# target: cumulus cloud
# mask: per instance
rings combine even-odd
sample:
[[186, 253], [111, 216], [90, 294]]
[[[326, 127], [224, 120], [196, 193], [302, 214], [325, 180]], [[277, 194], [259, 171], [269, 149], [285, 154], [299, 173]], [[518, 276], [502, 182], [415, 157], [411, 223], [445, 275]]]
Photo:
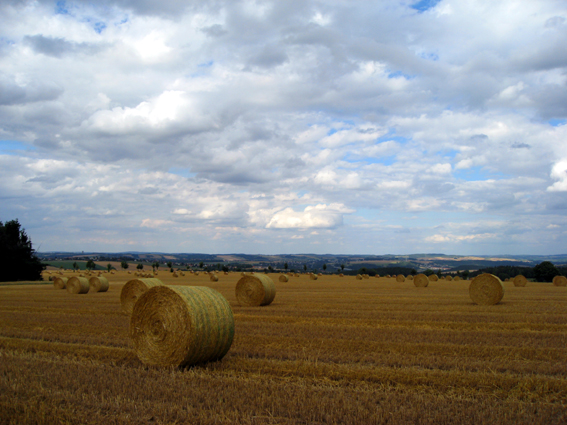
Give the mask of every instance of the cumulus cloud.
[[[508, 244], [519, 231], [542, 243], [528, 246], [534, 252], [564, 249], [550, 234], [567, 231], [565, 217], [567, 114], [567, 57], [563, 46], [567, 30], [565, 10], [555, 1], [528, 2], [519, 9], [513, 0], [497, 2], [398, 2], [388, 5], [339, 3], [255, 1], [135, 2], [127, 0], [40, 2], [0, 3], [0, 189], [3, 215], [27, 220], [52, 249], [72, 249], [57, 234], [73, 233], [77, 249], [113, 247], [195, 251], [260, 251], [276, 245], [289, 252], [324, 251], [356, 252], [384, 249], [412, 252], [442, 245], [480, 254], [501, 249], [521, 250], [520, 245]], [[440, 231], [448, 223], [488, 221], [496, 214], [512, 225]], [[388, 241], [384, 248], [376, 248], [376, 240]], [[411, 226], [403, 217], [413, 215]]]

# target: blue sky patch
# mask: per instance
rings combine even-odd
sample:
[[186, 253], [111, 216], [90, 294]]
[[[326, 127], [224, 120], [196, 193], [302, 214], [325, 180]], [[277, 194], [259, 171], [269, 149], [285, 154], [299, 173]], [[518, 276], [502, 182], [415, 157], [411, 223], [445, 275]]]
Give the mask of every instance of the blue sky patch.
[[419, 11], [419, 12], [423, 12], [428, 10], [436, 6], [441, 0], [422, 0], [410, 6], [412, 8]]
[[197, 65], [199, 67], [211, 67], [214, 63], [213, 59], [212, 61], [211, 59], [210, 61], [202, 63]]
[[57, 1], [56, 4], [55, 13], [58, 14], [66, 15], [69, 14], [69, 10], [67, 8], [66, 1], [62, 0], [64, 1]]
[[6, 140], [0, 140], [0, 154], [17, 155], [21, 152], [17, 151], [31, 151], [36, 149], [36, 148], [27, 144], [18, 141]]
[[103, 30], [107, 27], [106, 23], [102, 22], [96, 22], [94, 25], [94, 30], [99, 34], [101, 34]]
[[548, 121], [550, 125], [551, 125], [555, 127], [559, 126], [564, 125], [567, 123], [567, 120], [563, 119], [552, 119]]
[[171, 167], [168, 171], [169, 173], [181, 176], [187, 178], [191, 178], [195, 177], [198, 173], [193, 173], [188, 169], [183, 168], [179, 167]]

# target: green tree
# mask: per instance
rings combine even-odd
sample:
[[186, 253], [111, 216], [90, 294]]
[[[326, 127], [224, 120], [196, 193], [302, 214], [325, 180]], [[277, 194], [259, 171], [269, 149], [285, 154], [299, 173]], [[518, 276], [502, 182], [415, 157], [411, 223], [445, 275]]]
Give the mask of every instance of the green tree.
[[79, 268], [79, 266], [77, 262], [74, 262], [72, 266], [73, 270], [78, 270]]
[[172, 267], [172, 262], [170, 261], [167, 262], [167, 267], [171, 269]]
[[429, 269], [427, 269], [422, 273], [425, 275], [429, 277], [430, 276], [434, 274], [435, 274], [433, 270], [428, 268]]
[[535, 275], [536, 281], [543, 282], [552, 282], [554, 277], [560, 275], [559, 271], [550, 261], [545, 261], [535, 266], [533, 270]]
[[339, 266], [341, 267], [341, 271], [344, 271], [345, 266], [346, 265], [342, 264]]
[[288, 263], [286, 261], [284, 264], [284, 268], [287, 272], [288, 267]]
[[110, 272], [112, 268], [112, 266], [109, 262], [107, 265], [107, 270]]
[[304, 264], [303, 268], [305, 272], [306, 270], [307, 272], [307, 265]]
[[461, 273], [461, 277], [462, 275], [463, 279], [467, 280], [468, 278], [470, 273], [469, 270], [463, 270]]
[[143, 264], [140, 263], [135, 267], [139, 270], [143, 270]]
[[325, 265], [324, 263], [322, 267], [324, 272], [325, 270], [326, 272], [327, 267], [326, 263]]
[[438, 271], [436, 273], [438, 277], [438, 278], [442, 278], [442, 273], [440, 269], [438, 269]]
[[160, 265], [158, 261], [156, 261], [152, 264], [152, 268], [159, 270], [159, 267]]
[[229, 270], [228, 266], [226, 265], [225, 264], [222, 268], [223, 272], [228, 272]]
[[271, 265], [267, 267], [269, 268], [268, 269], [271, 274], [273, 271], [273, 267]]
[[417, 270], [415, 269], [411, 269], [410, 273], [413, 277], [414, 276], [417, 274]]
[[93, 260], [91, 259], [89, 259], [86, 264], [86, 269], [90, 270], [94, 270], [96, 266]]
[[0, 221], [0, 269], [2, 269], [2, 273], [0, 273], [0, 281], [35, 280], [42, 280], [41, 272], [46, 268], [37, 257], [31, 241], [17, 219], [8, 221], [4, 224]]
[[125, 270], [128, 269], [129, 265], [124, 259], [122, 262], [121, 260], [121, 268]]
[[199, 264], [199, 268], [201, 268], [202, 269], [204, 264], [202, 260]]

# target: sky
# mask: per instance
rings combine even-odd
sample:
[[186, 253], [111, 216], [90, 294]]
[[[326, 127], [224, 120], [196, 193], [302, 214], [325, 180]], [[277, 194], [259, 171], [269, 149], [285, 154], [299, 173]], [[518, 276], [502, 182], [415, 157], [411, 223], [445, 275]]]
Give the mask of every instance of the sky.
[[18, 219], [38, 251], [157, 252], [280, 254], [286, 253], [377, 254], [442, 253], [460, 255], [567, 254], [567, 1], [561, 0], [319, 0], [144, 0], [56, 1], [0, 0], [0, 221]]

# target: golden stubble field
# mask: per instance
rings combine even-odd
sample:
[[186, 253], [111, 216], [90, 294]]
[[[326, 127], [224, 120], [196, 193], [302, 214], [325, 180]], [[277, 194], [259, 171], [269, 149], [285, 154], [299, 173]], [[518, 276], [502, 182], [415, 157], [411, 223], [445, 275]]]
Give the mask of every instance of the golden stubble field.
[[372, 424], [376, 423], [457, 424], [485, 423], [542, 424], [567, 424], [567, 289], [547, 283], [530, 283], [525, 287], [514, 287], [512, 283], [504, 283], [506, 292], [502, 303], [493, 307], [473, 305], [468, 294], [468, 282], [433, 282], [426, 288], [415, 288], [411, 280], [397, 284], [394, 278], [372, 278], [358, 281], [353, 277], [323, 276], [314, 282], [306, 275], [291, 278], [287, 283], [278, 282], [278, 275], [271, 275], [278, 289], [274, 303], [265, 307], [239, 307], [234, 292], [240, 273], [219, 274], [219, 282], [210, 282], [207, 275], [176, 277], [163, 271], [157, 276], [167, 284], [202, 285], [215, 288], [227, 298], [235, 315], [236, 331], [233, 347], [222, 361], [185, 369], [147, 367], [139, 361], [131, 349], [128, 334], [129, 318], [120, 308], [120, 291], [124, 283], [135, 276], [121, 272], [104, 275], [112, 282], [108, 292], [77, 295], [54, 289], [52, 285], [0, 285], [0, 424]]

